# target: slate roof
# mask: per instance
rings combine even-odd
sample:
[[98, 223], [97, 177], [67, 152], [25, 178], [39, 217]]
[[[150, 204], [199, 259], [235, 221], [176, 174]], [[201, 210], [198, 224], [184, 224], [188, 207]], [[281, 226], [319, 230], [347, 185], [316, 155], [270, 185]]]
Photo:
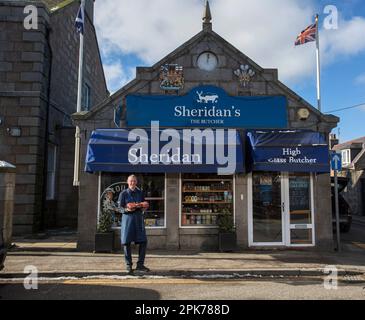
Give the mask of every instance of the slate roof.
[[333, 148], [333, 150], [338, 150], [349, 149], [354, 144], [365, 144], [365, 136], [363, 137], [362, 137], [355, 139], [339, 144], [335, 145]]

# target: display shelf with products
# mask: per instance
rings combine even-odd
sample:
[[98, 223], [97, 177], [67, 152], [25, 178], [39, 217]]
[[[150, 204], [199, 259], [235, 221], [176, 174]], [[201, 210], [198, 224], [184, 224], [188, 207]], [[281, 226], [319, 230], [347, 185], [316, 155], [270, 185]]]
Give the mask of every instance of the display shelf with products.
[[221, 179], [216, 175], [201, 174], [197, 175], [189, 175], [187, 174], [182, 176], [181, 220], [181, 226], [184, 227], [217, 227], [217, 220], [220, 215], [233, 215], [233, 178], [229, 179], [226, 176]]
[[148, 227], [164, 227], [165, 223], [164, 214], [164, 198], [159, 198], [155, 197], [155, 198], [146, 197], [145, 200], [150, 204], [149, 209], [144, 212], [145, 220], [145, 226]]

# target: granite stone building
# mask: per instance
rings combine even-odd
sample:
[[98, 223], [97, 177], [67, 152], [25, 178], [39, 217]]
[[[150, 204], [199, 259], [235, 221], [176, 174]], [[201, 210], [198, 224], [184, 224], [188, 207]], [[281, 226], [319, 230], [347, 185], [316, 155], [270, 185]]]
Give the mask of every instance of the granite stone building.
[[339, 176], [348, 178], [348, 182], [347, 186], [342, 193], [349, 205], [353, 214], [362, 216], [365, 215], [365, 136], [360, 138], [354, 139], [343, 143], [334, 145], [333, 150], [342, 154], [342, 170], [339, 174]]
[[[42, 1], [1, 1], [0, 2], [0, 159], [14, 164], [17, 168], [13, 234], [18, 235], [30, 234], [46, 228], [68, 227], [77, 228], [78, 189], [73, 187], [74, 138], [75, 132], [70, 115], [76, 111], [78, 68], [79, 36], [74, 27], [75, 18], [80, 4], [79, 1], [46, 0]], [[109, 96], [106, 85], [93, 19], [94, 0], [86, 0], [85, 56], [83, 94], [83, 109], [88, 110]], [[36, 12], [38, 23], [37, 28], [28, 30], [24, 26], [24, 20], [32, 12]], [[32, 8], [25, 12], [25, 7], [30, 5], [36, 6], [36, 11]]]
[[[80, 177], [78, 229], [79, 233], [78, 246], [79, 250], [93, 251], [98, 218], [103, 209], [106, 189], [113, 188], [116, 202], [118, 193], [125, 188], [127, 175], [135, 172], [151, 208], [146, 213], [146, 226], [150, 248], [179, 250], [184, 249], [216, 250], [218, 246], [218, 232], [217, 225], [219, 216], [229, 216], [234, 220], [238, 248], [283, 247], [309, 247], [321, 250], [332, 248], [332, 223], [329, 167], [328, 162], [328, 136], [339, 120], [336, 116], [323, 114], [278, 80], [278, 69], [264, 69], [213, 31], [209, 6], [206, 6], [201, 31], [151, 67], [137, 67], [136, 78], [89, 111], [73, 115], [74, 123], [80, 126], [82, 134], [81, 161], [86, 166]], [[174, 134], [180, 135], [183, 128], [208, 128], [213, 130], [212, 136], [218, 138], [217, 128], [235, 128], [238, 132], [232, 145], [236, 146], [237, 168], [229, 175], [220, 175], [213, 172], [218, 163], [207, 165], [184, 164], [178, 165], [145, 164], [134, 166], [130, 164], [127, 138], [133, 128], [149, 128], [152, 121], [160, 121], [160, 128], [175, 128]], [[120, 217], [114, 217], [115, 245], [120, 246]], [[153, 129], [149, 130], [143, 140], [148, 141], [152, 139]], [[278, 152], [275, 158], [263, 159], [269, 152]], [[260, 161], [257, 153], [261, 148], [265, 150]], [[229, 147], [224, 137], [219, 144]], [[209, 142], [200, 142], [204, 147], [209, 148]]]

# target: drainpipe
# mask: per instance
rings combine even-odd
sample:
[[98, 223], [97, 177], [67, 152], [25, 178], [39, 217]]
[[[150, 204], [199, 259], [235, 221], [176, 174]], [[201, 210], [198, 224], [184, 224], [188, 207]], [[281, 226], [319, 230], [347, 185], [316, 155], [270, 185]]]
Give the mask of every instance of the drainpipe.
[[50, 43], [50, 29], [48, 26], [46, 36], [46, 41], [49, 51], [49, 64], [48, 79], [47, 98], [46, 121], [45, 125], [44, 138], [44, 152], [43, 173], [43, 177], [42, 198], [40, 228], [41, 231], [44, 231], [45, 227], [45, 214], [47, 195], [47, 180], [48, 158], [48, 148], [49, 126], [49, 115], [51, 106], [50, 97], [51, 84], [52, 68], [52, 61], [53, 55]]

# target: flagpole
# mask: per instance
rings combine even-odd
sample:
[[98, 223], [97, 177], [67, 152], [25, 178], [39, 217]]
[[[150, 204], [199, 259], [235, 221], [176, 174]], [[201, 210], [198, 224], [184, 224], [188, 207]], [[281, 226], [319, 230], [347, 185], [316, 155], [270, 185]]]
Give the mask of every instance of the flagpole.
[[[78, 82], [77, 105], [77, 113], [81, 112], [82, 94], [83, 73], [84, 51], [84, 36], [83, 32], [79, 33], [80, 38], [79, 55], [79, 59]], [[80, 184], [79, 178], [80, 158], [80, 127], [76, 125], [75, 140], [75, 148], [74, 171], [74, 177], [73, 186], [79, 186]], [[84, 15], [85, 9], [85, 0], [81, 0], [81, 7], [84, 21], [86, 16]]]
[[319, 38], [319, 22], [318, 24], [319, 17], [317, 13], [316, 18], [316, 52], [317, 72], [317, 101], [318, 109], [321, 113], [321, 87], [320, 60]]

